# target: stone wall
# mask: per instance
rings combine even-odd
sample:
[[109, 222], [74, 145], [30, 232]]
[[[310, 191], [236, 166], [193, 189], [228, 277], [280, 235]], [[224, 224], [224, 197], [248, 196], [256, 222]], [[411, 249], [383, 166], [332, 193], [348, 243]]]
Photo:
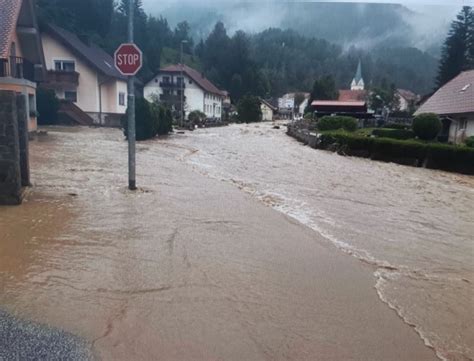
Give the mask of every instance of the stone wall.
[[28, 117], [26, 105], [26, 100], [24, 95], [18, 95], [14, 92], [10, 91], [0, 91], [0, 205], [16, 205], [21, 203], [22, 199], [22, 187], [30, 184], [29, 175], [28, 148]]

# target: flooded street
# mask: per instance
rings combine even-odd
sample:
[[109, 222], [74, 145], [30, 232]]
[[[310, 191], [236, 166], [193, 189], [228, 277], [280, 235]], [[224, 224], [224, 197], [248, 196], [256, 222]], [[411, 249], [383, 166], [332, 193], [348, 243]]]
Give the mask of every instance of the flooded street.
[[138, 192], [127, 191], [127, 145], [118, 129], [49, 128], [47, 135], [30, 144], [33, 187], [22, 207], [0, 207], [0, 309], [20, 317], [69, 331], [87, 341], [98, 360], [435, 360], [436, 356], [452, 360], [474, 360], [473, 299], [474, 265], [474, 178], [347, 157], [306, 148], [269, 124], [220, 127], [137, 144]]

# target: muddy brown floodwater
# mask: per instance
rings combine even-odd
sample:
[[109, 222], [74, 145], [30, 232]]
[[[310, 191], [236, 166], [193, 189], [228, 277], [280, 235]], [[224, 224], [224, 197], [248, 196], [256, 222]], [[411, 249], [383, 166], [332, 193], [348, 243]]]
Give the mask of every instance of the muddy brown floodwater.
[[48, 134], [31, 143], [33, 187], [21, 207], [0, 207], [0, 308], [23, 318], [58, 327], [85, 338], [99, 360], [432, 360], [438, 356], [457, 361], [472, 358], [472, 227], [473, 178], [342, 157], [305, 148], [268, 124], [211, 129], [138, 144], [138, 192], [127, 191], [127, 147], [118, 129], [48, 128]]

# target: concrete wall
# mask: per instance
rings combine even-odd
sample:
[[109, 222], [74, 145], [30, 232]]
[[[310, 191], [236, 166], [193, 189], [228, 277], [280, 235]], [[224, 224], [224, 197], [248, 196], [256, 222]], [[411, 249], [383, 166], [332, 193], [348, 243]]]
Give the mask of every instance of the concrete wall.
[[0, 90], [0, 205], [16, 205], [21, 203], [22, 199], [22, 187], [30, 185], [29, 172], [28, 145], [28, 123], [25, 95], [18, 95], [12, 91], [6, 91]]

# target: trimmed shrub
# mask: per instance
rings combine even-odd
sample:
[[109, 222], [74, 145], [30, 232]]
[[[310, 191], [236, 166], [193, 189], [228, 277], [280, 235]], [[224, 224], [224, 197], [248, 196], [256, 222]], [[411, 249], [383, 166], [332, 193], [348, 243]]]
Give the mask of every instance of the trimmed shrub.
[[474, 148], [474, 136], [471, 136], [469, 137], [465, 140], [466, 147], [467, 146], [471, 148]]
[[442, 128], [442, 124], [437, 114], [431, 113], [425, 113], [419, 115], [414, 118], [413, 123], [413, 130], [415, 134], [419, 138], [423, 140], [431, 140], [435, 139], [438, 135]]
[[206, 114], [198, 110], [193, 110], [195, 111], [190, 112], [188, 116], [188, 117], [189, 124], [190, 122], [192, 126], [196, 125], [201, 126], [205, 123], [206, 117], [207, 119]]
[[402, 129], [400, 130], [410, 129], [411, 127], [407, 125], [399, 123], [392, 123], [394, 122], [385, 124], [384, 128], [395, 129]]
[[58, 111], [60, 107], [60, 101], [56, 96], [54, 90], [39, 88], [37, 90], [37, 106], [38, 124], [43, 125], [47, 125], [56, 124], [58, 120]]
[[327, 149], [336, 144], [348, 154], [356, 154], [362, 152], [375, 159], [413, 165], [413, 160], [417, 160], [417, 164], [426, 163], [427, 167], [435, 169], [439, 169], [458, 172], [468, 174], [474, 174], [474, 148], [455, 146], [447, 144], [435, 143], [426, 143], [415, 140], [401, 140], [385, 138], [374, 138], [366, 137], [341, 131], [323, 133], [320, 138], [320, 148]]
[[321, 131], [325, 131], [343, 129], [351, 132], [356, 130], [358, 124], [356, 119], [352, 117], [342, 116], [323, 116], [318, 122], [318, 129]]
[[[136, 128], [136, 140], [138, 141], [150, 139], [159, 134], [162, 135], [168, 134], [172, 129], [172, 115], [170, 110], [156, 104], [148, 102], [145, 98], [136, 98], [135, 106]], [[128, 137], [128, 116], [129, 108], [126, 113], [122, 118], [122, 126], [125, 137]]]
[[387, 138], [403, 140], [411, 139], [415, 137], [415, 133], [411, 130], [399, 129], [388, 129], [381, 128], [377, 129], [374, 129], [372, 133], [374, 136]]

